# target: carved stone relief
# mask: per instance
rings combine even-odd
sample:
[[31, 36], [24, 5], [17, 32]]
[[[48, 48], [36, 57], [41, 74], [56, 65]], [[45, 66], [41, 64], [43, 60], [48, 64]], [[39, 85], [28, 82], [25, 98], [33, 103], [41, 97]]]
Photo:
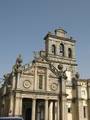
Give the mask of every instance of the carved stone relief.
[[28, 89], [29, 88], [30, 88], [32, 84], [29, 80], [25, 80], [23, 83], [23, 86]]
[[58, 84], [56, 83], [52, 83], [50, 87], [52, 89], [50, 90], [56, 91], [58, 88]]

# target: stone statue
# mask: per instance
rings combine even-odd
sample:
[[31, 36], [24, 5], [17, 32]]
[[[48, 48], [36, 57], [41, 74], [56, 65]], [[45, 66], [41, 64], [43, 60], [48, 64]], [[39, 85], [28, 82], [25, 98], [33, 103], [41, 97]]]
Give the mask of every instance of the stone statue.
[[78, 79], [80, 78], [80, 74], [77, 72], [76, 71], [75, 78]]
[[12, 72], [15, 74], [19, 72], [21, 72], [20, 66], [21, 68], [22, 64], [22, 60], [23, 62], [21, 55], [21, 54], [17, 57], [15, 65], [13, 67]]
[[16, 63], [18, 67], [20, 67], [22, 63], [22, 58], [20, 53], [16, 60]]

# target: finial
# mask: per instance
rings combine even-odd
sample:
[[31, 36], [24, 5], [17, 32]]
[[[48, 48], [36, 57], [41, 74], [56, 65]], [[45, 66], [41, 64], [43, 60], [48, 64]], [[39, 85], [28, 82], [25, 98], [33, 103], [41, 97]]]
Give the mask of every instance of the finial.
[[16, 60], [16, 62], [12, 69], [12, 72], [15, 74], [19, 72], [21, 72], [20, 66], [21, 68], [22, 62], [23, 61], [21, 55], [22, 54], [19, 54]]
[[58, 67], [59, 70], [62, 70], [63, 69], [63, 65], [61, 64], [59, 64]]
[[19, 54], [16, 60], [16, 64], [19, 66], [21, 66], [22, 61], [23, 62], [21, 54]]
[[80, 76], [80, 75], [77, 71], [76, 73], [75, 76], [78, 80]]

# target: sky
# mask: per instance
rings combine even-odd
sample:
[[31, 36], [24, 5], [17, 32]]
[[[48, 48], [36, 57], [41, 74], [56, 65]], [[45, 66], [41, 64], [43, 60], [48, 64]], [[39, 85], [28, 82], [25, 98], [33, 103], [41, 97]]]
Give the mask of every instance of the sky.
[[44, 41], [43, 39], [45, 35], [46, 35], [48, 31], [52, 32], [56, 29], [60, 27], [63, 27], [68, 33], [71, 36], [76, 40], [76, 54], [78, 67], [77, 68], [81, 78], [86, 78], [86, 79], [90, 78], [90, 0], [0, 0], [0, 78], [3, 78], [3, 75], [9, 72], [11, 72], [12, 68], [18, 55], [21, 54], [23, 59], [23, 64], [29, 63], [33, 58], [33, 52], [36, 51], [42, 50], [44, 47]]

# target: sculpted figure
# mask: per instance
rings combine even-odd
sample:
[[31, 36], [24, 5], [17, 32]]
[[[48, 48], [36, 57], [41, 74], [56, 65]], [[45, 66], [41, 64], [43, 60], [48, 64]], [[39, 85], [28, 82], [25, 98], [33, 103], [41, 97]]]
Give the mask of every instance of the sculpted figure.
[[12, 72], [16, 74], [17, 72], [21, 72], [20, 66], [21, 68], [22, 64], [22, 59], [21, 55], [19, 55], [16, 60], [16, 62], [14, 66], [13, 67]]

